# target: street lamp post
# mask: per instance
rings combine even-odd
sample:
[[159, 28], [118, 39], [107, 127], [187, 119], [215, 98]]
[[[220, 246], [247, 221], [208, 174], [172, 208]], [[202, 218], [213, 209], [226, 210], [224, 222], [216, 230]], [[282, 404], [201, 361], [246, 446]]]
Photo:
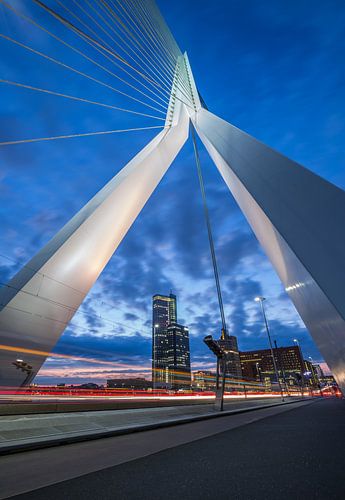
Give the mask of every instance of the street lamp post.
[[275, 340], [274, 339], [275, 351], [277, 355], [277, 359], [280, 369], [283, 380], [285, 387], [286, 392], [288, 396], [290, 396], [289, 389], [286, 378], [286, 374], [284, 368], [278, 348], [277, 341]]
[[262, 313], [266, 330], [269, 342], [271, 353], [276, 379], [278, 383], [281, 394], [282, 401], [284, 401], [283, 389], [282, 388], [279, 378], [276, 362], [274, 355], [274, 353], [272, 343], [269, 329], [266, 315], [264, 305], [265, 297], [264, 297], [259, 296], [254, 299], [256, 302], [260, 302], [261, 308]]
[[[318, 378], [316, 372], [316, 370], [314, 366], [314, 361], [312, 357], [310, 356], [308, 356], [309, 361], [310, 359], [311, 369], [311, 376], [313, 383], [312, 385], [315, 387], [319, 386], [318, 385]], [[313, 390], [312, 393], [313, 395]]]
[[[209, 335], [204, 338], [204, 342], [211, 351], [216, 355], [217, 361], [216, 384], [216, 390], [215, 409], [219, 411], [223, 411], [224, 399], [225, 382], [226, 368], [226, 356], [224, 350], [219, 346], [218, 342], [213, 339], [212, 335]], [[219, 387], [220, 367], [222, 371], [222, 378], [221, 387]]]
[[153, 365], [152, 382], [152, 386], [153, 390], [156, 389], [156, 330], [159, 326], [159, 324], [154, 324], [153, 330], [154, 334], [153, 343]]
[[303, 368], [304, 364], [303, 357], [299, 341], [297, 340], [299, 339], [293, 339], [293, 342], [296, 343], [299, 349], [301, 364], [301, 387], [302, 399], [304, 396], [304, 372]]

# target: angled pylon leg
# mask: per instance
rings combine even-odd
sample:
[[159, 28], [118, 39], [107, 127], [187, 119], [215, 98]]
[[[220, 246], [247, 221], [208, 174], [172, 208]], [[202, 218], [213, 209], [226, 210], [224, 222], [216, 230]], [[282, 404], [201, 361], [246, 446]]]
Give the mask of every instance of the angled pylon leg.
[[[85, 297], [158, 184], [187, 139], [189, 131], [189, 119], [184, 106], [180, 106], [179, 112], [175, 117], [173, 126], [162, 131], [140, 152], [62, 228], [56, 235], [0, 292], [0, 385], [18, 387], [31, 381], [43, 363]], [[14, 364], [19, 357], [25, 364], [17, 368]]]
[[345, 305], [344, 294], [345, 272], [345, 232], [344, 228], [345, 192], [296, 163], [261, 143], [249, 135], [204, 109], [199, 109], [191, 119], [201, 139], [273, 265], [300, 315], [345, 394]]

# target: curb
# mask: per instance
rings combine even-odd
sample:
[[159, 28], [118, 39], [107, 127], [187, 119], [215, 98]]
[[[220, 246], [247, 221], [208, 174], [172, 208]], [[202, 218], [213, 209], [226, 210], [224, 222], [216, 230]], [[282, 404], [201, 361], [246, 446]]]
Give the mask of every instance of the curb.
[[57, 446], [110, 437], [112, 437], [157, 429], [205, 420], [224, 417], [263, 409], [292, 404], [300, 402], [316, 402], [320, 399], [308, 398], [303, 398], [292, 401], [282, 402], [259, 406], [253, 406], [245, 408], [201, 415], [186, 417], [173, 420], [165, 420], [150, 424], [136, 425], [125, 428], [81, 434], [59, 437], [54, 437], [43, 440], [30, 443], [21, 443], [0, 447], [0, 456]]

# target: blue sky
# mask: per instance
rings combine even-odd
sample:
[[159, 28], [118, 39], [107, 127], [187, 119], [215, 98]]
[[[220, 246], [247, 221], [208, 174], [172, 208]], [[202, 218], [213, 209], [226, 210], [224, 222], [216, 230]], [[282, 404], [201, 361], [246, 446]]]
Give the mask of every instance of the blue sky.
[[[181, 49], [187, 50], [198, 87], [210, 110], [339, 186], [345, 188], [344, 153], [344, 114], [345, 108], [344, 41], [345, 7], [342, 1], [205, 1], [171, 2], [160, 0], [158, 4]], [[54, 351], [71, 358], [49, 358], [36, 381], [48, 384], [63, 380], [69, 382], [100, 381], [124, 373], [149, 375], [151, 342], [151, 296], [156, 293], [169, 293], [170, 288], [178, 295], [178, 319], [190, 327], [193, 369], [213, 367], [213, 362], [202, 342], [203, 336], [210, 333], [217, 336], [221, 329], [192, 147], [189, 140], [134, 224]], [[1, 238], [0, 245], [1, 283], [5, 281], [38, 250], [115, 174], [156, 134], [155, 130], [49, 142], [0, 147]], [[288, 345], [294, 337], [299, 339], [305, 355], [323, 361], [250, 229], [205, 151], [200, 147], [228, 323], [242, 350], [266, 347], [267, 343], [259, 310], [252, 298], [260, 293], [267, 297], [267, 311], [273, 336], [280, 345]], [[0, 84], [0, 141], [74, 133], [156, 125], [158, 121]], [[100, 87], [1, 38], [1, 78], [120, 106], [129, 103], [108, 89]], [[0, 6], [0, 32], [35, 48], [115, 86], [117, 82], [44, 33]], [[14, 0], [10, 4], [79, 48], [86, 49], [76, 38], [30, 2]]]

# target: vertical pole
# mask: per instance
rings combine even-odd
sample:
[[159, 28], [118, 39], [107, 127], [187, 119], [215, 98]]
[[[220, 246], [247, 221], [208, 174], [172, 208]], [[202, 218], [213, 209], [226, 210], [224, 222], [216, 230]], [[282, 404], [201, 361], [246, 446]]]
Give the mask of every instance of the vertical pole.
[[272, 343], [269, 329], [267, 320], [263, 303], [264, 298], [261, 298], [260, 302], [265, 325], [270, 347], [273, 364], [276, 377], [279, 387], [281, 394], [282, 401], [284, 401], [284, 397], [282, 388], [280, 382], [276, 363], [274, 355]]
[[281, 360], [281, 357], [278, 349], [277, 342], [278, 341], [274, 340], [275, 350], [277, 355], [277, 359], [280, 369], [280, 370], [283, 380], [285, 387], [286, 393], [287, 391], [288, 396], [290, 396], [289, 391], [288, 385], [287, 384], [285, 372], [283, 364]]
[[301, 371], [300, 376], [301, 374], [301, 383], [300, 381], [301, 389], [301, 395], [303, 399], [304, 397], [304, 381], [303, 368], [304, 364], [303, 357], [299, 341], [296, 339], [294, 339], [294, 342], [297, 343], [299, 351], [301, 364]]
[[226, 359], [224, 358], [223, 357], [221, 361], [222, 369], [222, 378], [221, 397], [221, 402], [220, 411], [223, 411], [224, 403], [224, 396], [225, 386], [226, 368]]
[[[217, 374], [216, 383], [216, 392], [215, 405], [215, 409], [219, 411], [223, 411], [224, 387], [225, 389], [225, 361], [221, 358], [217, 356], [217, 371], [216, 376]], [[222, 370], [221, 385], [219, 388], [220, 374], [220, 367]]]
[[156, 351], [156, 328], [154, 324], [153, 329], [153, 361], [152, 380], [152, 385], [153, 391], [155, 390], [156, 386], [156, 361], [155, 357]]
[[216, 375], [216, 392], [219, 388], [219, 359], [217, 356], [217, 360]]

